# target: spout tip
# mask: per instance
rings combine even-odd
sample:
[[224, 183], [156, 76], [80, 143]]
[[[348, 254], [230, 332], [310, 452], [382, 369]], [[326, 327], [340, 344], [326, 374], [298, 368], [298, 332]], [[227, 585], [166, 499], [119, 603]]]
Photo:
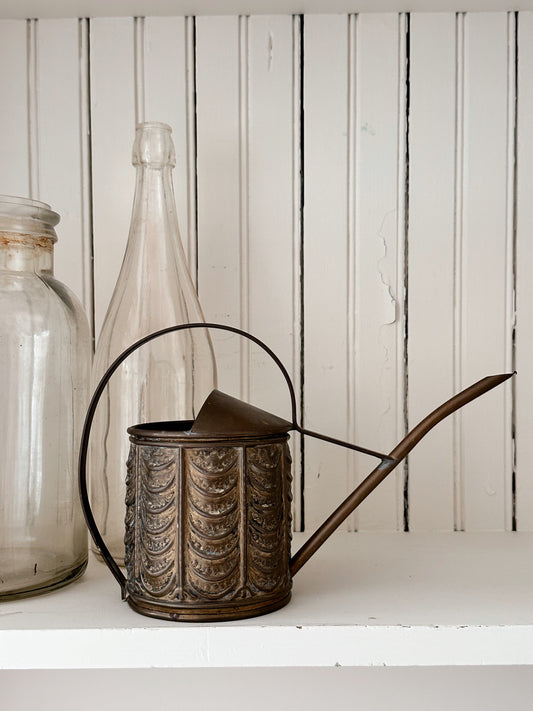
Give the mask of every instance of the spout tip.
[[498, 374], [490, 376], [486, 379], [492, 383], [493, 383], [493, 387], [499, 384], [504, 382], [512, 377], [517, 374], [516, 370], [512, 372]]
[[501, 374], [499, 377], [500, 379], [501, 377], [501, 382], [505, 382], [504, 381], [509, 379], [516, 375], [517, 375], [517, 371], [515, 369], [513, 372]]

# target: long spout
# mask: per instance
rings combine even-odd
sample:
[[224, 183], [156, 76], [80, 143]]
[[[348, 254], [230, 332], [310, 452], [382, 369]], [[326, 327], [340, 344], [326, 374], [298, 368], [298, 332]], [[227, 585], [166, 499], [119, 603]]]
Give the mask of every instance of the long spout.
[[430, 430], [443, 419], [458, 409], [512, 377], [514, 372], [486, 377], [454, 396], [436, 409], [425, 418], [414, 428], [408, 434], [391, 452], [388, 459], [384, 459], [340, 505], [298, 551], [290, 560], [290, 572], [293, 577], [327, 539], [356, 508], [396, 467], [422, 438]]

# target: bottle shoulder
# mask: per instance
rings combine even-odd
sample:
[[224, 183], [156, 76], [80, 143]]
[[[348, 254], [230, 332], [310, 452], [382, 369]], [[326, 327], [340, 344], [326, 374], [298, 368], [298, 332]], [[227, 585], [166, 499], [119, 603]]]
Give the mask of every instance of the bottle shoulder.
[[83, 308], [73, 293], [64, 285], [52, 276], [28, 272], [18, 272], [0, 271], [0, 328], [5, 335], [16, 334], [47, 332], [76, 332], [76, 342], [84, 341], [90, 349], [90, 335], [88, 322]]
[[42, 282], [52, 290], [67, 310], [76, 319], [81, 329], [89, 331], [89, 325], [87, 316], [84, 308], [81, 302], [76, 295], [67, 285], [51, 275], [46, 274], [39, 277]]
[[97, 352], [103, 348], [114, 351], [118, 348], [123, 348], [140, 338], [152, 332], [175, 324], [204, 320], [203, 313], [195, 290], [189, 275], [184, 276], [176, 266], [166, 265], [164, 269], [147, 272], [143, 270], [123, 275], [117, 281], [103, 322], [97, 345]]

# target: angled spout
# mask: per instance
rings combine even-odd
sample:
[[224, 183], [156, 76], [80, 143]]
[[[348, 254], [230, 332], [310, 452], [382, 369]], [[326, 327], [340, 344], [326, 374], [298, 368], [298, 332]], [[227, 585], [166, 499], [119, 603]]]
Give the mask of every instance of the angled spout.
[[290, 572], [293, 577], [327, 539], [355, 509], [395, 468], [408, 454], [419, 441], [437, 424], [446, 417], [473, 400], [512, 377], [516, 373], [507, 373], [486, 377], [459, 393], [437, 408], [412, 429], [407, 435], [391, 452], [388, 458], [383, 460], [340, 505], [316, 531], [291, 559], [290, 564]]

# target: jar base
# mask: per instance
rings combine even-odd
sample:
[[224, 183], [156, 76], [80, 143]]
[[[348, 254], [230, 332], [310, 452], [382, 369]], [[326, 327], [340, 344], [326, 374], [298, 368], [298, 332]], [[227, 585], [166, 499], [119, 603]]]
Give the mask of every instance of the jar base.
[[[30, 584], [21, 582], [19, 586], [10, 589], [3, 592], [1, 580], [0, 581], [0, 602], [31, 597], [47, 593], [65, 586], [73, 582], [82, 576], [87, 566], [88, 559], [87, 557], [78, 564], [65, 570], [60, 571], [54, 575], [48, 576], [43, 574], [41, 580], [37, 579], [34, 583]], [[35, 564], [34, 574], [36, 578], [39, 572], [38, 568], [38, 564]]]

